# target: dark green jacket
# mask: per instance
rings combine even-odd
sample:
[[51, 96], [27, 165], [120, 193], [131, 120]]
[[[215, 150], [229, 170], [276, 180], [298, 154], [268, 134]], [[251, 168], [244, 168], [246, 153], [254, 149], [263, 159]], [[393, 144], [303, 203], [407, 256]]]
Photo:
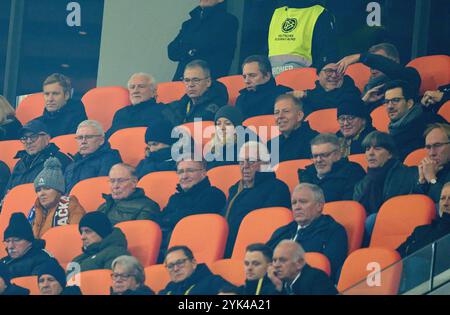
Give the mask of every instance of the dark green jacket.
[[138, 188], [127, 198], [120, 200], [114, 200], [111, 195], [102, 194], [106, 202], [101, 205], [97, 210], [105, 213], [113, 225], [124, 221], [141, 220], [152, 220], [159, 224], [160, 223], [161, 215], [160, 209], [158, 204], [146, 196], [143, 189]]
[[73, 262], [79, 263], [82, 272], [84, 271], [100, 269], [111, 269], [111, 265], [114, 259], [123, 255], [130, 255], [127, 249], [127, 241], [123, 232], [118, 228], [114, 228], [111, 234], [107, 236], [100, 242], [92, 244], [86, 248], [83, 248], [83, 254], [80, 255], [73, 259]]

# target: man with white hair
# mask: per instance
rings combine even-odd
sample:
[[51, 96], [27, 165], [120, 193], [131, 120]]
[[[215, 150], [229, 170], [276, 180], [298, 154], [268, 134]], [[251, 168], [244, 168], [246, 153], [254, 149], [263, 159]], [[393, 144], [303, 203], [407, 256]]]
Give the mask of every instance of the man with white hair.
[[105, 141], [105, 135], [101, 126], [97, 121], [91, 120], [87, 120], [80, 123], [77, 130], [75, 138], [78, 144], [79, 149], [78, 153], [73, 156], [73, 162], [67, 166], [64, 174], [66, 185], [66, 192], [69, 192], [74, 185], [80, 181], [89, 178], [101, 176], [108, 176], [110, 170], [113, 165], [123, 162], [122, 161], [120, 154], [117, 150], [111, 148], [109, 142]]
[[114, 116], [111, 128], [106, 133], [108, 139], [115, 131], [122, 129], [134, 127], [146, 127], [150, 125], [154, 122], [162, 119], [162, 114], [163, 104], [156, 102], [156, 93], [157, 89], [156, 82], [153, 76], [145, 73], [135, 73], [129, 79], [127, 87], [128, 88], [131, 105], [125, 107], [117, 111]]
[[277, 179], [274, 172], [270, 171], [270, 155], [265, 144], [253, 141], [244, 144], [241, 148], [239, 154], [239, 161], [242, 179], [229, 189], [229, 196], [226, 208], [225, 215], [229, 224], [229, 234], [225, 256], [227, 257], [231, 254], [238, 231], [242, 220], [247, 214], [256, 209], [270, 207], [289, 207], [289, 203], [290, 195], [288, 186], [283, 182]]
[[284, 240], [275, 248], [272, 261], [272, 265], [269, 268], [269, 277], [280, 292], [287, 295], [336, 295], [338, 293], [332, 282], [326, 274], [322, 271], [311, 267], [305, 263], [305, 252], [301, 245], [295, 241], [289, 240]]

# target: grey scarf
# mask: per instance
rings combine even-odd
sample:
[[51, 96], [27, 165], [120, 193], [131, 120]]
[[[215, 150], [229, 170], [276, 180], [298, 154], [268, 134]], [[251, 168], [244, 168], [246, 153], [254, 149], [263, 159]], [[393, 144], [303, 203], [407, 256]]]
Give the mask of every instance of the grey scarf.
[[408, 113], [398, 120], [394, 122], [390, 122], [389, 125], [389, 134], [393, 136], [394, 136], [399, 133], [406, 128], [412, 123], [419, 117], [423, 114], [423, 109], [421, 105], [419, 104], [414, 104], [410, 110], [409, 109]]

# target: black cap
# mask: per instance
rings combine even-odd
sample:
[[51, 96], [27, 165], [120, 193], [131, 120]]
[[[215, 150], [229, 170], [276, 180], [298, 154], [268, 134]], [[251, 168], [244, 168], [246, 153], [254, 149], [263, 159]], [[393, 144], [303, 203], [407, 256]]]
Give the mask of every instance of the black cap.
[[33, 233], [32, 228], [29, 222], [23, 213], [13, 213], [10, 219], [8, 227], [4, 230], [4, 240], [5, 240], [11, 237], [15, 237], [26, 240], [32, 242], [35, 240]]
[[337, 112], [337, 117], [339, 117], [343, 115], [348, 115], [357, 117], [369, 120], [370, 116], [367, 107], [363, 101], [359, 98], [357, 97], [353, 97], [351, 98], [343, 99], [341, 103], [339, 104]]
[[30, 132], [34, 134], [37, 134], [43, 132], [47, 134], [51, 134], [50, 133], [47, 126], [42, 122], [39, 120], [33, 120], [29, 122], [21, 129], [21, 135], [26, 134], [24, 133]]
[[66, 284], [66, 277], [64, 269], [62, 268], [56, 260], [49, 260], [48, 262], [39, 266], [37, 272], [37, 279], [39, 283], [39, 278], [43, 275], [50, 275], [52, 276], [58, 281], [62, 288], [65, 288]]
[[104, 238], [112, 232], [113, 228], [111, 223], [107, 216], [102, 212], [96, 211], [85, 214], [79, 222], [79, 230], [81, 235], [81, 227], [87, 227], [97, 233], [100, 237]]
[[145, 142], [153, 141], [165, 144], [170, 145], [174, 144], [178, 138], [171, 138], [171, 134], [173, 127], [171, 123], [165, 120], [161, 120], [154, 123], [149, 126], [148, 127], [145, 134]]
[[243, 117], [241, 111], [237, 108], [233, 106], [227, 105], [222, 107], [216, 112], [215, 117], [215, 121], [216, 121], [220, 118], [225, 118], [231, 121], [234, 127], [235, 126], [236, 127], [242, 125], [243, 119]]

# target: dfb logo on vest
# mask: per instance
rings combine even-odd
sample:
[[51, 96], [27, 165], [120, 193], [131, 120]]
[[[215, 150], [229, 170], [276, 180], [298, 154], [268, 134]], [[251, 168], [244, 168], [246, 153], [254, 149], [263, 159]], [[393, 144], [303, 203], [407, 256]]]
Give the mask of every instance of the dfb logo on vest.
[[291, 32], [296, 29], [298, 23], [296, 18], [287, 18], [285, 22], [284, 22], [282, 26], [282, 30], [284, 33], [288, 33]]

